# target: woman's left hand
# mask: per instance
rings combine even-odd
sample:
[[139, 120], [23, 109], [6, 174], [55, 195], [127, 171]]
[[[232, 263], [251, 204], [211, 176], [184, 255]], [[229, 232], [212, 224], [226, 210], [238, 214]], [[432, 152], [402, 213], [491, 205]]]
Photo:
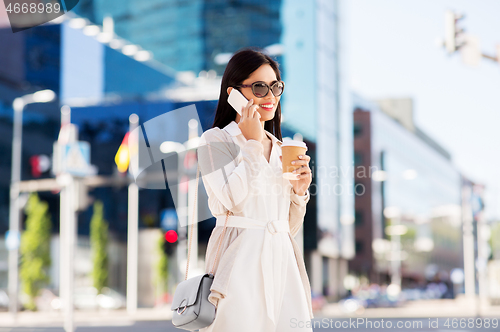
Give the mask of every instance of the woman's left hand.
[[[299, 175], [297, 180], [289, 180], [292, 185], [295, 193], [302, 197], [306, 192], [310, 185], [312, 181], [312, 173], [309, 167], [310, 156], [306, 155], [301, 155], [298, 160], [294, 160], [294, 165], [302, 165], [298, 168], [292, 173]], [[282, 156], [280, 156], [280, 160], [282, 161]]]

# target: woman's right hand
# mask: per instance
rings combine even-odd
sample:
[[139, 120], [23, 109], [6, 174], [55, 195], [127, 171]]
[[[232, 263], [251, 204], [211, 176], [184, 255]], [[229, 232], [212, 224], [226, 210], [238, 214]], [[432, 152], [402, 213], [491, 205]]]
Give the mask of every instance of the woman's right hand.
[[262, 125], [260, 121], [260, 114], [257, 110], [259, 106], [257, 105], [253, 105], [253, 99], [250, 99], [246, 106], [242, 110], [242, 115], [238, 124], [239, 127], [242, 133], [247, 140], [253, 139], [259, 141], [257, 142], [262, 142], [264, 133]]

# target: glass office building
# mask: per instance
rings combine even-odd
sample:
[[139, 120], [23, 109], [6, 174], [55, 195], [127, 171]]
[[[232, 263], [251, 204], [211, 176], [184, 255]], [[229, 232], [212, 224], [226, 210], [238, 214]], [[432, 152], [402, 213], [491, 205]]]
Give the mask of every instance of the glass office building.
[[151, 52], [156, 60], [178, 71], [193, 71], [197, 73], [203, 70], [215, 69], [220, 76], [226, 66], [214, 62], [216, 55], [223, 53], [232, 53], [243, 47], [250, 46], [265, 47], [279, 42], [281, 34], [280, 14], [281, 0], [247, 0], [243, 1], [223, 0], [155, 0], [151, 1], [131, 0], [81, 0], [74, 12], [97, 24], [102, 24], [105, 16], [113, 17], [115, 33]]
[[[372, 282], [388, 283], [392, 274], [391, 261], [401, 257], [401, 268], [404, 286], [423, 283], [432, 271], [447, 275], [453, 268], [463, 268], [461, 205], [461, 174], [451, 160], [450, 154], [431, 138], [414, 125], [412, 103], [411, 99], [382, 100], [377, 103], [369, 102], [355, 94], [354, 130], [355, 140], [356, 181], [358, 193], [356, 197], [356, 258], [350, 262], [351, 269], [357, 273], [367, 276]], [[401, 255], [390, 250], [391, 230], [393, 225], [402, 225], [404, 230], [401, 235]]]
[[283, 57], [284, 78], [287, 91], [282, 100], [283, 110], [283, 124], [289, 128], [302, 134], [306, 142], [314, 142], [310, 167], [313, 171], [313, 183], [311, 187], [311, 196], [316, 210], [314, 220], [309, 220], [309, 208], [304, 223], [315, 222], [318, 234], [314, 247], [310, 248], [306, 245], [306, 263], [312, 274], [311, 282], [313, 291], [335, 299], [344, 295], [343, 280], [348, 271], [347, 262], [354, 257], [354, 201], [352, 169], [353, 152], [352, 121], [352, 110], [346, 72], [345, 24], [342, 19], [345, 1], [320, 0], [312, 1], [284, 0], [282, 7], [282, 21], [283, 27], [282, 44], [285, 50]]

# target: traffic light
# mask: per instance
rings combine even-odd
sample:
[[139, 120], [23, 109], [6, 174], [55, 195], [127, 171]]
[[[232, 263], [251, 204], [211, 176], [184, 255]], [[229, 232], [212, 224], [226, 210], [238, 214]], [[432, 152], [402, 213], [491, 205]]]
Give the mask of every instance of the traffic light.
[[178, 243], [178, 223], [177, 216], [176, 212], [174, 208], [168, 208], [160, 211], [160, 225], [161, 229], [165, 232], [164, 235], [164, 240], [163, 247], [164, 251], [168, 256], [172, 255]]
[[165, 233], [164, 238], [165, 240], [163, 244], [163, 249], [165, 253], [169, 256], [171, 256], [174, 252], [178, 242], [178, 236], [176, 231], [174, 230], [170, 230]]
[[38, 178], [39, 177], [50, 169], [51, 163], [50, 158], [46, 155], [33, 155], [35, 156], [31, 156], [29, 160], [31, 168], [31, 173], [34, 178]]
[[462, 43], [458, 41], [459, 37], [463, 33], [463, 29], [458, 27], [457, 23], [459, 20], [464, 18], [464, 15], [460, 15], [448, 9], [445, 14], [445, 47], [448, 53], [451, 54], [458, 50], [462, 45]]

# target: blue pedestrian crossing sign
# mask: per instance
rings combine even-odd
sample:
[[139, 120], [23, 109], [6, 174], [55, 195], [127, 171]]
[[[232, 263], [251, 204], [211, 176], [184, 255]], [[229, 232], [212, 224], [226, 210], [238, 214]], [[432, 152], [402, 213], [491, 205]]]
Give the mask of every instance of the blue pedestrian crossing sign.
[[83, 177], [88, 175], [91, 173], [90, 156], [90, 143], [82, 141], [78, 141], [62, 145], [58, 143], [54, 144], [54, 157], [55, 161], [54, 164], [55, 169], [54, 174], [63, 173], [68, 173], [77, 176]]
[[178, 223], [176, 210], [173, 208], [166, 208], [168, 209], [163, 209], [160, 213], [160, 226], [163, 231], [173, 230], [177, 231], [177, 227]]

